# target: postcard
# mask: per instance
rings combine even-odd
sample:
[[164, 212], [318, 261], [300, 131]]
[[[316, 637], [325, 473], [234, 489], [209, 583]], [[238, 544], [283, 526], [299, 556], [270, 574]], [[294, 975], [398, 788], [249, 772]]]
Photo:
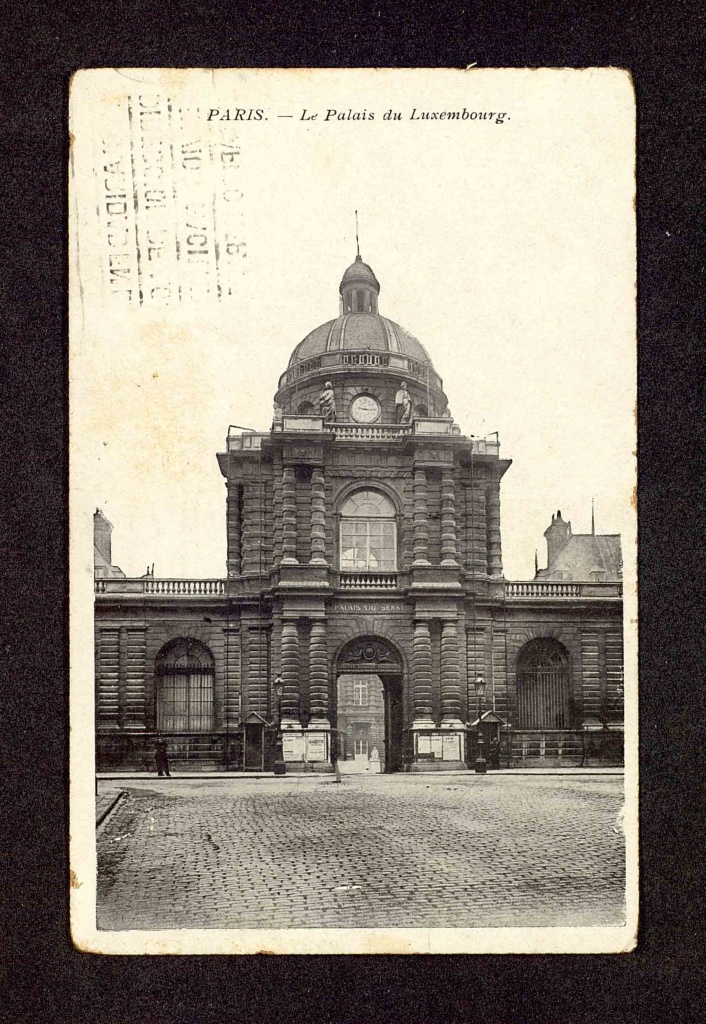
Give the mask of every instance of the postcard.
[[630, 75], [618, 69], [145, 69], [79, 70], [70, 86], [71, 913], [73, 941], [81, 951], [111, 954], [630, 952], [638, 935], [637, 736], [635, 102]]

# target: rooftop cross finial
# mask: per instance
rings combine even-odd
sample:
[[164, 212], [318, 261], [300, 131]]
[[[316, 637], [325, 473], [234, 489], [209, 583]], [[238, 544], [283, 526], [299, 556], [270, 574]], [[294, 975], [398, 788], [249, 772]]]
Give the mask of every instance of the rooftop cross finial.
[[595, 518], [594, 503], [595, 499], [593, 497], [592, 500], [592, 535], [595, 535]]
[[358, 212], [356, 209], [355, 213], [356, 227], [356, 244], [357, 252], [356, 254], [359, 259], [360, 255], [359, 241], [358, 218]]

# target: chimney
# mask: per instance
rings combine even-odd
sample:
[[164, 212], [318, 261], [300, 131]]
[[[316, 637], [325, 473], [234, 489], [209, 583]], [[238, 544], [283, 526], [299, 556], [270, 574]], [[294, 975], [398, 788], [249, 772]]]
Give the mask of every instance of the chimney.
[[550, 525], [544, 533], [547, 543], [547, 550], [548, 556], [547, 567], [551, 568], [554, 561], [571, 536], [571, 526], [570, 522], [564, 521], [561, 515], [561, 511], [557, 511], [556, 516], [552, 515], [552, 521]]
[[101, 555], [108, 564], [112, 564], [111, 551], [111, 536], [113, 527], [100, 509], [96, 509], [94, 516], [94, 543]]

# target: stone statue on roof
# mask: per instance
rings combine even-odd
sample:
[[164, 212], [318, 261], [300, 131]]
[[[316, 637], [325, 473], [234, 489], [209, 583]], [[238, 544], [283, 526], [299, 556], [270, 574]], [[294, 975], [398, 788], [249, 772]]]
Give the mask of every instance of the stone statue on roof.
[[411, 421], [412, 407], [412, 402], [411, 397], [407, 389], [406, 381], [402, 381], [395, 397], [395, 419], [398, 424], [407, 424]]
[[334, 393], [331, 382], [327, 381], [324, 386], [324, 389], [319, 397], [319, 406], [320, 414], [325, 422], [334, 422], [336, 418], [336, 406]]

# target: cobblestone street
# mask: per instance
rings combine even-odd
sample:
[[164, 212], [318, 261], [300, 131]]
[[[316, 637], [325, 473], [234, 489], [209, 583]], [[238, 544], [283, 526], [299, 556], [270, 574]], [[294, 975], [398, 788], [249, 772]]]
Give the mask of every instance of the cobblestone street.
[[273, 779], [131, 779], [119, 784], [127, 792], [98, 829], [98, 927], [105, 929], [206, 928], [601, 926], [624, 923], [624, 840], [619, 819], [623, 788], [621, 776], [513, 776], [443, 775], [349, 776], [339, 785], [330, 777]]

